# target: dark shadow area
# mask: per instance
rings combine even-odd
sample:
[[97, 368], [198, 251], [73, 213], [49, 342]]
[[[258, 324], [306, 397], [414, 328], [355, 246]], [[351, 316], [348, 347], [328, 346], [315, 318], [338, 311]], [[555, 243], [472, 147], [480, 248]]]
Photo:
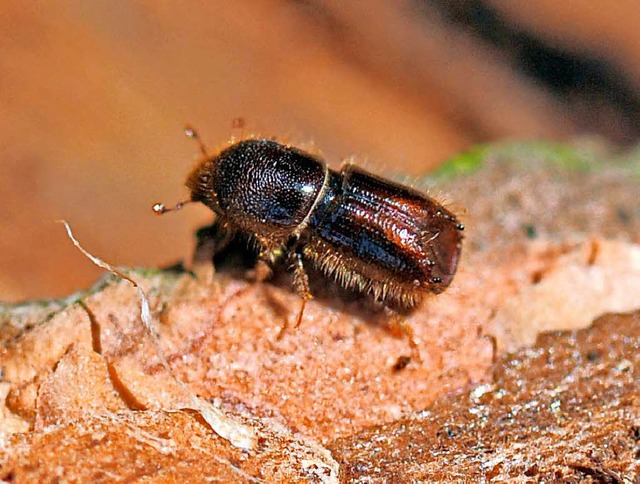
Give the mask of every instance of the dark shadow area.
[[[199, 262], [213, 261], [217, 273], [229, 275], [234, 278], [245, 280], [250, 280], [250, 274], [257, 262], [257, 252], [252, 241], [245, 236], [240, 234], [235, 235], [225, 243], [224, 247], [214, 251], [215, 245], [223, 239], [218, 229], [218, 225], [214, 221], [212, 225], [200, 228], [196, 234], [197, 241], [194, 259]], [[309, 266], [304, 266], [310, 280], [311, 292], [315, 299], [328, 306], [336, 307], [343, 311], [377, 325], [384, 325], [389, 316], [384, 306], [374, 301], [366, 295], [342, 287], [332, 279], [327, 277], [321, 272]], [[264, 282], [269, 286], [277, 287], [294, 293], [292, 273], [287, 270], [286, 263], [282, 262], [273, 267], [273, 276]], [[287, 313], [274, 301], [274, 309], [279, 313]], [[394, 308], [396, 312], [403, 313]]]

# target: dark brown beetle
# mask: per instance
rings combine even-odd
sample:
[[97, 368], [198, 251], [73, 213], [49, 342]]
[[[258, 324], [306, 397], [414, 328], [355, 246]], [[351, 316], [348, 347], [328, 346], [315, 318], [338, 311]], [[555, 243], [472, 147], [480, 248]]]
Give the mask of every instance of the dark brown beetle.
[[[230, 234], [243, 233], [255, 239], [259, 247], [259, 260], [271, 267], [283, 259], [292, 268], [294, 276], [293, 286], [303, 301], [297, 323], [301, 320], [305, 302], [312, 297], [305, 267], [311, 266], [347, 289], [369, 295], [376, 301], [393, 310], [409, 310], [419, 305], [426, 295], [444, 291], [452, 281], [460, 257], [463, 227], [452, 213], [435, 200], [417, 191], [369, 173], [351, 164], [345, 164], [339, 172], [328, 168], [323, 160], [299, 149], [266, 139], [247, 139], [231, 145], [213, 156], [206, 156], [186, 180], [193, 201], [202, 202], [215, 212]], [[158, 203], [153, 209], [159, 214], [168, 210]]]

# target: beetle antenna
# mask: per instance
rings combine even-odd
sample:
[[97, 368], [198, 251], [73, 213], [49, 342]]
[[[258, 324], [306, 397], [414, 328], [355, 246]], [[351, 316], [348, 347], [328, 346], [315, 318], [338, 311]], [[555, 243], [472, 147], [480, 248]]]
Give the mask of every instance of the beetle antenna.
[[198, 144], [199, 148], [201, 152], [205, 157], [209, 157], [208, 151], [204, 143], [201, 138], [196, 129], [189, 125], [185, 126], [185, 134], [190, 138], [195, 140]]
[[175, 206], [168, 208], [162, 203], [155, 203], [151, 209], [158, 215], [162, 215], [168, 212], [178, 211], [182, 209], [184, 205], [188, 204], [193, 202], [193, 200], [186, 200], [176, 204]]
[[[239, 132], [239, 137], [241, 140], [244, 139], [244, 130], [246, 123], [244, 118], [242, 117], [237, 117], [232, 120], [231, 127], [232, 130], [238, 130]], [[234, 135], [231, 139], [235, 139]]]

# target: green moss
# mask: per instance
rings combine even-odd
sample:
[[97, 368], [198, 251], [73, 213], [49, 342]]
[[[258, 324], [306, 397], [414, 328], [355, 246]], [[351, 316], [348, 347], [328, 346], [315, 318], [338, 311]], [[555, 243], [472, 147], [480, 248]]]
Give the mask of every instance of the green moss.
[[545, 164], [553, 165], [570, 171], [585, 172], [590, 171], [600, 165], [598, 156], [590, 150], [559, 143], [555, 143], [536, 141], [535, 142], [515, 143], [511, 143], [495, 145], [493, 154], [501, 158], [506, 158], [513, 162], [527, 165], [531, 162], [539, 162]]
[[487, 156], [487, 152], [492, 149], [491, 145], [478, 145], [470, 150], [459, 154], [448, 160], [436, 170], [427, 177], [434, 182], [443, 182], [459, 176], [469, 175], [481, 169]]
[[[488, 160], [496, 160], [501, 163], [506, 163], [525, 168], [531, 168], [540, 164], [554, 166], [565, 170], [577, 172], [588, 172], [603, 166], [600, 159], [599, 155], [587, 147], [573, 146], [565, 144], [540, 141], [528, 141], [524, 142], [507, 142], [492, 144], [482, 144], [451, 158], [426, 178], [427, 185], [431, 185], [450, 181], [461, 176], [467, 176], [480, 171]], [[635, 162], [636, 170], [640, 171], [639, 164]], [[640, 159], [640, 148], [635, 156]]]

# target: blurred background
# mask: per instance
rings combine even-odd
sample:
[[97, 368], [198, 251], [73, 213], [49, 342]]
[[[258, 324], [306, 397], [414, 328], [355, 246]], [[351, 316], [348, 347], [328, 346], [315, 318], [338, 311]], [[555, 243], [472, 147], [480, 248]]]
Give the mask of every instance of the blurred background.
[[335, 0], [280, 0], [173, 2], [84, 0], [33, 2], [0, 0], [0, 301], [61, 296], [88, 286], [102, 273], [72, 247], [57, 219], [66, 218], [85, 247], [106, 260], [124, 266], [166, 265], [189, 256], [194, 228], [212, 218], [204, 207], [189, 207], [180, 213], [156, 218], [149, 207], [158, 200], [171, 204], [185, 198], [184, 178], [199, 156], [197, 145], [182, 134], [186, 123], [196, 126], [211, 151], [230, 139], [233, 118], [245, 118], [245, 134], [258, 133], [305, 146], [314, 146], [336, 168], [344, 157], [354, 156], [371, 171], [420, 176], [472, 144], [509, 139], [574, 140], [589, 136], [623, 150], [636, 143], [640, 130], [640, 11], [636, 0], [510, 2], [502, 0], [373, 0], [346, 2]]

